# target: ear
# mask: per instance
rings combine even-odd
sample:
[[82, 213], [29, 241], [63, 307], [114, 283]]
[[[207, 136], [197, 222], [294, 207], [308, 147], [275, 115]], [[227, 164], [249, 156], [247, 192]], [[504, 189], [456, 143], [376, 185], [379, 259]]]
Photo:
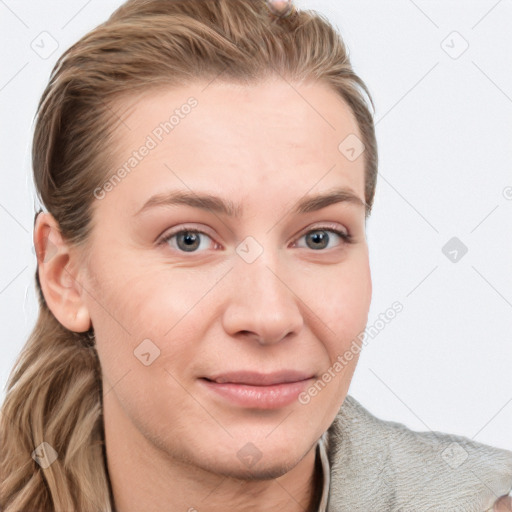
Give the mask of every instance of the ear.
[[38, 262], [39, 279], [44, 297], [49, 308], [60, 323], [69, 330], [76, 332], [84, 332], [90, 329], [91, 323], [89, 312], [83, 297], [84, 291], [78, 277], [80, 268], [77, 254], [62, 236], [57, 221], [50, 213], [40, 212], [37, 217], [35, 223], [33, 240]]

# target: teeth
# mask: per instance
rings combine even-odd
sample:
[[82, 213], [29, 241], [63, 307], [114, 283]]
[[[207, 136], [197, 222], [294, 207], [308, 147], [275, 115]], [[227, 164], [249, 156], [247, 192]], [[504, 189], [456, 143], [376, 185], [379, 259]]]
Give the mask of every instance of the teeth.
[[219, 383], [226, 383], [227, 381], [228, 380], [224, 378], [223, 378], [216, 379], [216, 382]]

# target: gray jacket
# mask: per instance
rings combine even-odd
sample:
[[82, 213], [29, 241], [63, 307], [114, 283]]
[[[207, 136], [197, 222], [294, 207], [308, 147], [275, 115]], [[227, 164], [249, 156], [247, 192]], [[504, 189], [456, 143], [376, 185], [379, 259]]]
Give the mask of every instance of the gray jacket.
[[333, 423], [321, 439], [324, 467], [331, 471], [324, 480], [324, 503], [319, 507], [331, 512], [482, 512], [489, 510], [500, 496], [507, 495], [512, 488], [512, 452], [475, 442], [465, 437], [436, 432], [415, 432], [396, 422], [384, 421], [373, 416], [352, 397], [347, 396]]

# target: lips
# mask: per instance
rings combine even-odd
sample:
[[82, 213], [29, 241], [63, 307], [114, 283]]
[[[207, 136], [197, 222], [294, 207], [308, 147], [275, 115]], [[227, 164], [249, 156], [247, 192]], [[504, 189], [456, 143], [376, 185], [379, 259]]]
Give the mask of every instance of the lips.
[[309, 385], [315, 376], [311, 373], [301, 372], [293, 370], [287, 370], [265, 374], [250, 371], [230, 372], [216, 375], [206, 378], [200, 379], [201, 384], [205, 387], [208, 392], [213, 394], [216, 399], [234, 405], [245, 408], [262, 409], [276, 409], [284, 407], [293, 403], [301, 392]]
[[231, 372], [218, 375], [207, 379], [213, 382], [221, 384], [227, 383], [240, 384], [244, 384], [254, 386], [268, 386], [302, 381], [313, 378], [314, 374], [290, 370], [264, 374], [257, 372], [244, 371], [238, 372]]

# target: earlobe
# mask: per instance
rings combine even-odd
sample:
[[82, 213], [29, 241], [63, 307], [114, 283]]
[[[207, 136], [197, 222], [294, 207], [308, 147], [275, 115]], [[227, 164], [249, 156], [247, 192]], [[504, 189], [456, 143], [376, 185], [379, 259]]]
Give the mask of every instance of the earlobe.
[[90, 329], [91, 323], [89, 312], [83, 296], [83, 288], [77, 277], [79, 265], [76, 251], [72, 251], [70, 246], [62, 236], [57, 221], [50, 213], [40, 212], [36, 219], [34, 229], [34, 246], [36, 251], [39, 277], [42, 291], [49, 308], [60, 323], [69, 330], [76, 332], [84, 332]]

